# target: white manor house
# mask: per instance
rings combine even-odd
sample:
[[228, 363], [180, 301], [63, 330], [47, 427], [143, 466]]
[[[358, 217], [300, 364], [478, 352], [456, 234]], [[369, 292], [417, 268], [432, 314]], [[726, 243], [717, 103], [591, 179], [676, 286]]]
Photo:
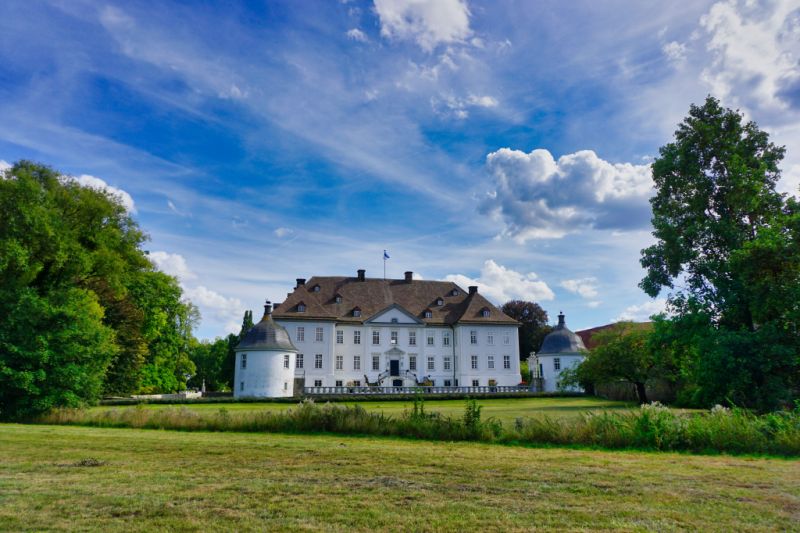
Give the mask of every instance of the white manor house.
[[390, 387], [411, 387], [419, 385], [446, 387], [517, 386], [521, 380], [519, 360], [518, 323], [487, 300], [472, 286], [466, 291], [453, 282], [416, 280], [410, 271], [401, 279], [367, 278], [363, 269], [354, 277], [313, 277], [308, 280], [298, 279], [294, 290], [245, 336], [237, 349], [235, 396], [291, 396], [294, 386], [313, 387], [353, 387], [375, 385]]

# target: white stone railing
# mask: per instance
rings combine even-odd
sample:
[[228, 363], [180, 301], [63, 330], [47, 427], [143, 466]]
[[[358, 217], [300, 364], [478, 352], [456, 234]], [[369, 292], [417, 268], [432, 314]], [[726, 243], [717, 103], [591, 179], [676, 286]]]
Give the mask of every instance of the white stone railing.
[[525, 386], [418, 386], [414, 387], [398, 386], [350, 386], [334, 387], [323, 386], [319, 387], [303, 387], [303, 394], [308, 396], [323, 395], [380, 395], [403, 394], [498, 394], [538, 392], [542, 389]]

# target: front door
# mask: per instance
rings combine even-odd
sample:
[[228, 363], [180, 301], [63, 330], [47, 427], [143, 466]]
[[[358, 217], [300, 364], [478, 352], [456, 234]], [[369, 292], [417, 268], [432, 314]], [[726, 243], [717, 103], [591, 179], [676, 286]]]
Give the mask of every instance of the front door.
[[393, 376], [398, 376], [400, 375], [399, 366], [399, 360], [391, 360], [390, 363], [390, 375]]

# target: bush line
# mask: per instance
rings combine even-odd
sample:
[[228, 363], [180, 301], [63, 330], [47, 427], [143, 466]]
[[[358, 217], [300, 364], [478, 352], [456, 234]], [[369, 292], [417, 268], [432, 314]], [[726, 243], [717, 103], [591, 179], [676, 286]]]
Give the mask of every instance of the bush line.
[[704, 453], [757, 454], [800, 456], [800, 404], [794, 410], [758, 415], [737, 408], [731, 409], [718, 406], [706, 413], [686, 414], [676, 412], [656, 403], [644, 405], [639, 409], [628, 413], [585, 414], [578, 418], [564, 419], [547, 417], [518, 418], [510, 428], [493, 419], [481, 420], [481, 408], [474, 399], [467, 400], [464, 416], [457, 418], [425, 412], [424, 399], [417, 397], [411, 410], [397, 417], [367, 411], [360, 405], [319, 404], [306, 400], [285, 411], [256, 411], [230, 412], [224, 407], [214, 412], [198, 412], [184, 407], [150, 411], [140, 406], [105, 411], [72, 409], [58, 409], [38, 419], [38, 423], [123, 428], [139, 428], [196, 431], [276, 432], [293, 433], [325, 432], [343, 434], [402, 437], [431, 440], [543, 445], [581, 445], [611, 449], [631, 449]]

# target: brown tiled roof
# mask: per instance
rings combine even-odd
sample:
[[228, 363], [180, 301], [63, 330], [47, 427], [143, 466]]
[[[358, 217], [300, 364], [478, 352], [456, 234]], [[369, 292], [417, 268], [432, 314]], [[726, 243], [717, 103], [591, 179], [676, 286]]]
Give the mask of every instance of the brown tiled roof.
[[[420, 280], [408, 282], [404, 280], [367, 278], [363, 282], [355, 277], [312, 277], [304, 285], [297, 287], [273, 313], [275, 319], [333, 320], [340, 322], [363, 323], [376, 314], [395, 304], [399, 306], [424, 323], [434, 325], [452, 325], [458, 323], [479, 323], [515, 325], [519, 324], [478, 293], [470, 294], [453, 282]], [[306, 312], [297, 312], [297, 304], [302, 301], [306, 306]], [[352, 312], [355, 307], [361, 308], [361, 317], [354, 317]], [[488, 317], [483, 317], [480, 312], [485, 307], [491, 311]], [[431, 318], [424, 318], [424, 312], [427, 308], [432, 312]], [[321, 288], [318, 292], [310, 291], [316, 284]], [[341, 303], [336, 303], [335, 297], [338, 293], [342, 299]], [[445, 305], [437, 306], [436, 301], [440, 297]], [[455, 288], [459, 294], [452, 295]]]
[[[592, 339], [595, 334], [608, 329], [618, 324], [618, 322], [608, 324], [575, 332], [582, 340], [587, 350], [591, 350], [598, 344]], [[652, 328], [652, 322], [642, 322], [640, 323], [634, 323], [635, 328]]]

